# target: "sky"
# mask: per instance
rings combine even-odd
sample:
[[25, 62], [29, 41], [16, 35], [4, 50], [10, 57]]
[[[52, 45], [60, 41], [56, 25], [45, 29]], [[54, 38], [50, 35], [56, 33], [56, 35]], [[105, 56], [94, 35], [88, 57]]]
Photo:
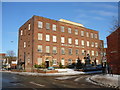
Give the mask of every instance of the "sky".
[[98, 31], [99, 31], [99, 36], [100, 40], [104, 40], [105, 46], [106, 47], [107, 47], [106, 42], [106, 37], [110, 34], [109, 31], [113, 24], [113, 21], [118, 18], [118, 3], [116, 2], [3, 2], [2, 5], [2, 49], [0, 49], [0, 54], [1, 52], [5, 53], [9, 50], [13, 50], [16, 54], [17, 56], [18, 44], [18, 30], [21, 25], [22, 25], [34, 15], [41, 16], [52, 19], [57, 20], [62, 19], [60, 18], [64, 19], [79, 23], [83, 24], [86, 28], [92, 29]]

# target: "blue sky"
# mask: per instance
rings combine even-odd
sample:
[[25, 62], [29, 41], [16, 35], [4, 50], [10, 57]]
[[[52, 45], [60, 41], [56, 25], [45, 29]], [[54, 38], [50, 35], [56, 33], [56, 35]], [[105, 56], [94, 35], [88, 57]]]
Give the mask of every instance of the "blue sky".
[[[101, 39], [105, 41], [106, 44], [106, 42], [106, 38], [110, 33], [108, 32], [112, 26], [113, 23], [111, 22], [114, 20], [113, 16], [117, 18], [118, 16], [118, 11], [117, 2], [96, 2], [84, 2], [86, 3], [80, 2], [65, 2], [26, 2], [3, 2], [2, 5], [2, 41], [2, 50], [0, 50], [0, 52], [6, 52], [9, 50], [14, 50], [17, 56], [18, 42], [18, 31], [19, 27], [23, 24], [34, 15], [36, 15], [46, 17], [52, 19], [58, 20], [62, 18], [65, 19], [79, 23], [83, 24], [85, 27], [99, 31], [100, 40]], [[105, 47], [106, 45], [105, 43]], [[12, 41], [14, 42], [11, 42]]]

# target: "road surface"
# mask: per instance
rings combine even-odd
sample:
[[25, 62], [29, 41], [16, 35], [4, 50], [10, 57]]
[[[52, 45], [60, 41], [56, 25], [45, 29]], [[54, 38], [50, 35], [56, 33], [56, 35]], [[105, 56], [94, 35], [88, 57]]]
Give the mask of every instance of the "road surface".
[[55, 76], [57, 77], [53, 76], [55, 77], [46, 76], [42, 77], [44, 76], [26, 76], [18, 75], [6, 72], [3, 72], [2, 75], [2, 87], [3, 89], [1, 90], [18, 90], [16, 89], [21, 88], [21, 90], [26, 89], [30, 88], [28, 89], [31, 90], [37, 90], [41, 88], [41, 90], [46, 89], [44, 88], [48, 88], [48, 90], [50, 90], [50, 88], [54, 88], [55, 89], [56, 87], [56, 90], [60, 89], [61, 90], [63, 88], [79, 88], [77, 89], [82, 88], [91, 88], [91, 89], [92, 90], [92, 88], [98, 89], [98, 88], [101, 89], [99, 88], [104, 88], [106, 87], [99, 86], [91, 83], [86, 80], [87, 76], [88, 77], [92, 75], [83, 75], [67, 76], [60, 76], [62, 77]]

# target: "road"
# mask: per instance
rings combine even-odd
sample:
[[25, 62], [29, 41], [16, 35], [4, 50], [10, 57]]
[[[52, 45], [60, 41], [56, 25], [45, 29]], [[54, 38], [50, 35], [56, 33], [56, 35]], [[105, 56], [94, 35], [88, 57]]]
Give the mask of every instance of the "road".
[[58, 88], [83, 88], [106, 88], [104, 87], [100, 87], [102, 86], [95, 85], [91, 83], [86, 80], [87, 76], [88, 77], [92, 75], [83, 75], [69, 76], [53, 77], [47, 76], [49, 77], [45, 76], [44, 77], [42, 76], [26, 76], [18, 75], [6, 72], [3, 72], [2, 75], [2, 87], [3, 89], [1, 90], [9, 90], [9, 89], [13, 90], [14, 87], [15, 89], [16, 90], [16, 88], [21, 88], [23, 90], [23, 88], [27, 88], [25, 89], [29, 88], [29, 90], [31, 89], [36, 90], [41, 88], [41, 90], [44, 88], [57, 88], [57, 90], [58, 90]]

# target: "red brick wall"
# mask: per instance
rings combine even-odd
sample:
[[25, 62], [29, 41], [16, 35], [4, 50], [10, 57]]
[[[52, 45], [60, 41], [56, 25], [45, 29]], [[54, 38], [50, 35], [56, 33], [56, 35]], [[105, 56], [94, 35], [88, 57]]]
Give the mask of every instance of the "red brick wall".
[[[75, 50], [78, 48], [79, 50], [79, 55], [80, 59], [82, 59], [84, 58], [84, 54], [83, 56], [81, 51], [82, 49], [82, 48], [75, 47], [71, 47], [73, 52], [73, 54], [72, 55], [68, 55], [68, 48], [71, 48], [67, 46], [62, 46], [61, 43], [61, 36], [64, 36], [65, 38], [65, 44], [68, 44], [68, 42], [67, 38], [71, 37], [72, 39], [72, 45], [74, 45], [76, 37], [79, 41], [79, 46], [81, 47], [81, 40], [83, 40], [85, 41], [85, 45], [83, 49], [86, 50], [90, 50], [98, 51], [99, 55], [99, 56], [96, 57], [97, 61], [98, 59], [100, 64], [101, 56], [100, 54], [101, 50], [100, 46], [101, 42], [103, 45], [103, 41], [99, 40], [99, 35], [98, 31], [93, 30], [85, 28], [86, 27], [81, 27], [74, 25], [66, 23], [61, 22], [59, 21], [53, 20], [46, 18], [37, 16], [33, 16], [30, 20], [27, 21], [24, 25], [20, 27], [19, 31], [23, 30], [25, 35], [20, 36], [20, 31], [19, 34], [19, 43], [18, 48], [19, 46], [18, 53], [18, 58], [24, 61], [24, 51], [26, 54], [26, 63], [27, 61], [29, 57], [30, 59], [30, 63], [28, 64], [27, 62], [26, 64], [26, 68], [30, 69], [31, 65], [32, 67], [32, 62], [33, 60], [33, 65], [36, 64], [37, 64], [37, 58], [40, 57], [44, 60], [42, 61], [45, 62], [45, 57], [40, 55], [42, 54], [38, 52], [37, 49], [38, 49], [37, 45], [41, 44], [43, 47], [43, 52], [45, 52], [45, 48], [47, 44], [48, 45], [50, 46], [50, 53], [52, 53], [52, 48], [53, 46], [57, 46], [57, 54], [52, 56], [56, 59], [57, 59], [57, 62], [60, 62], [63, 57], [65, 60], [65, 64], [67, 65], [69, 57], [74, 63], [77, 58], [78, 58], [78, 55], [75, 54]], [[43, 27], [42, 29], [38, 29], [38, 21], [42, 21], [43, 23]], [[97, 34], [98, 38], [97, 39], [93, 38], [90, 38], [90, 33], [92, 33]], [[42, 33], [43, 35], [43, 39], [42, 41], [38, 40], [38, 33]], [[98, 48], [94, 47], [91, 47], [91, 42], [97, 42], [98, 44]], [[57, 43], [54, 43], [52, 40], [52, 36], [55, 35], [57, 36]], [[50, 35], [50, 42], [46, 42], [45, 35], [48, 34]], [[61, 55], [61, 47], [65, 47], [65, 55]], [[52, 30], [52, 24], [56, 24], [57, 26], [57, 30], [55, 31]], [[61, 32], [60, 27], [61, 25], [65, 26], [65, 33]], [[50, 23], [50, 30], [46, 30], [46, 23]], [[73, 33], [69, 34], [67, 29], [68, 27], [72, 28], [72, 32]], [[27, 43], [27, 47], [25, 48], [23, 48], [23, 42], [26, 41]], [[75, 33], [74, 30], [77, 29], [78, 29], [79, 34], [77, 35], [73, 34]], [[86, 41], [90, 41], [90, 45], [88, 48], [86, 45]], [[85, 35], [83, 38], [81, 35], [81, 30], [83, 30]], [[28, 30], [28, 26], [29, 22], [31, 25], [31, 30]], [[89, 32], [89, 37], [86, 37], [86, 32]], [[26, 35], [25, 33], [26, 31]], [[28, 46], [29, 45], [31, 46]], [[52, 61], [52, 58], [51, 59]]]
[[113, 69], [114, 73], [119, 73], [120, 75], [120, 68], [119, 70], [120, 66], [120, 28], [117, 29], [117, 30], [110, 34], [107, 38], [107, 46], [108, 44], [107, 53], [107, 59], [109, 64], [113, 66]]

